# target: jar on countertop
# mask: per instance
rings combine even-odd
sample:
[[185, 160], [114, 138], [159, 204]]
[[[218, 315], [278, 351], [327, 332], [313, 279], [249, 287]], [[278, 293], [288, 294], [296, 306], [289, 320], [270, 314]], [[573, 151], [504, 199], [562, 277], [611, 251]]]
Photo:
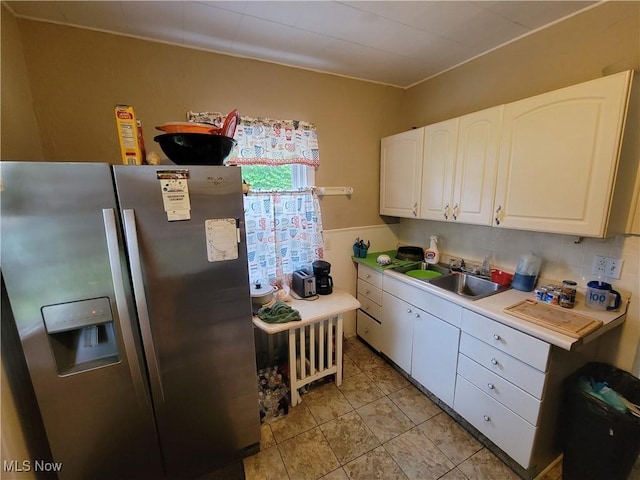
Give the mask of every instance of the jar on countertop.
[[575, 307], [575, 303], [577, 288], [577, 282], [570, 280], [564, 280], [562, 284], [562, 288], [560, 298], [560, 307], [571, 308]]

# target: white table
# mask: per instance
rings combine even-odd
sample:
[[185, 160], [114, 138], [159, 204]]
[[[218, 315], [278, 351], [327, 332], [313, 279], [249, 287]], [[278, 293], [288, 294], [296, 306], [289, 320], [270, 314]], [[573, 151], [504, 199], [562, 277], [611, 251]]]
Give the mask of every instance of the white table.
[[288, 342], [291, 397], [291, 403], [293, 407], [302, 401], [298, 389], [314, 381], [326, 376], [335, 374], [337, 386], [341, 385], [343, 366], [342, 362], [343, 314], [348, 311], [357, 310], [360, 306], [358, 300], [348, 293], [334, 288], [333, 293], [329, 295], [321, 295], [315, 300], [301, 300], [295, 299], [288, 304], [294, 309], [299, 311], [302, 320], [278, 324], [265, 323], [256, 316], [252, 319], [255, 326], [270, 335], [282, 332], [288, 331]]

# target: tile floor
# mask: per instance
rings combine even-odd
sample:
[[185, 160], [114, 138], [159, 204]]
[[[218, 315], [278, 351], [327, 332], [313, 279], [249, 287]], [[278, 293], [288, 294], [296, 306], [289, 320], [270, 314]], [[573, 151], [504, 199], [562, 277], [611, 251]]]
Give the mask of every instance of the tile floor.
[[[312, 389], [303, 396], [303, 403], [291, 409], [285, 417], [262, 425], [260, 452], [203, 476], [197, 480], [303, 480], [307, 479], [350, 480], [440, 479], [445, 480], [502, 480], [519, 479], [518, 475], [454, 421], [449, 416], [357, 338], [352, 336], [345, 341], [344, 379], [340, 388], [331, 382]], [[540, 476], [535, 480], [562, 480], [561, 462]], [[639, 458], [628, 480], [640, 480], [640, 462]]]
[[[303, 403], [293, 408], [285, 417], [262, 425], [261, 452], [244, 459], [245, 480], [286, 480], [322, 479], [326, 480], [417, 479], [423, 480], [434, 479], [450, 480], [483, 479], [509, 480], [520, 478], [515, 473], [393, 368], [354, 336], [345, 341], [344, 378], [340, 388], [332, 382], [313, 388], [303, 396]], [[556, 480], [562, 477], [557, 469], [545, 475], [545, 480]]]

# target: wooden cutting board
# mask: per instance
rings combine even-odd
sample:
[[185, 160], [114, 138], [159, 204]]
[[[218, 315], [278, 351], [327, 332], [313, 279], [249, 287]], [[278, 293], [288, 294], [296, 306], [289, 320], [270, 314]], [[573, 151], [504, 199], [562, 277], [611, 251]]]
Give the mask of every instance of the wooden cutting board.
[[524, 300], [508, 307], [504, 309], [505, 312], [520, 318], [569, 336], [576, 338], [581, 338], [601, 327], [604, 322], [574, 312], [559, 306], [555, 306], [532, 300]]

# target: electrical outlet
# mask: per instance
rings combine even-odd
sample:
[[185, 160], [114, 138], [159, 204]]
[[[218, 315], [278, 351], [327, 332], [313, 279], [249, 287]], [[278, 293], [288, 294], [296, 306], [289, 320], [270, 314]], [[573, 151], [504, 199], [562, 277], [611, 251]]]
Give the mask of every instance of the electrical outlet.
[[594, 275], [602, 276], [606, 276], [607, 268], [607, 257], [596, 255], [593, 260], [592, 273]]
[[621, 272], [622, 266], [623, 261], [620, 259], [596, 255], [594, 258], [592, 269], [592, 274], [599, 276], [617, 279], [620, 279]]
[[623, 261], [622, 259], [608, 258], [607, 260], [606, 275], [607, 277], [616, 279], [620, 279]]

